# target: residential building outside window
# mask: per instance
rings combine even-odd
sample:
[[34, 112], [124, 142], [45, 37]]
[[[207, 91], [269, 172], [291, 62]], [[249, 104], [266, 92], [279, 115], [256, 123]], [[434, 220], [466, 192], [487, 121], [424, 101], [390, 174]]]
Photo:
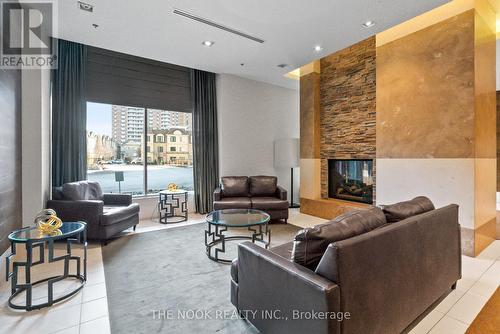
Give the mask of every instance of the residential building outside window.
[[[87, 102], [87, 153], [88, 179], [99, 182], [104, 192], [118, 192], [118, 182], [115, 182], [115, 171], [124, 171], [124, 180], [121, 184], [121, 192], [136, 195], [153, 194], [166, 188], [168, 184], [173, 183], [184, 189], [193, 190], [192, 159], [191, 114], [181, 112], [103, 104]], [[148, 127], [144, 126], [146, 120]], [[147, 178], [147, 184], [143, 183]]]

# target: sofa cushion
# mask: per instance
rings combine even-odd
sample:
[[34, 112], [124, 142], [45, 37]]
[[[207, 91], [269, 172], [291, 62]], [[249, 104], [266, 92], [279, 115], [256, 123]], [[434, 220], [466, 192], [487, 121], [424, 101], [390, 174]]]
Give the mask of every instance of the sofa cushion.
[[274, 247], [270, 248], [269, 250], [274, 253], [289, 260], [291, 259], [292, 252], [293, 248], [293, 241]]
[[277, 178], [274, 176], [252, 176], [249, 178], [250, 188], [250, 192], [251, 196], [275, 196], [277, 189]]
[[252, 207], [253, 209], [264, 210], [284, 210], [288, 209], [288, 201], [279, 199], [275, 197], [252, 197], [251, 199]]
[[53, 187], [52, 190], [52, 199], [55, 200], [64, 200], [64, 196], [62, 190], [62, 186], [58, 187]]
[[410, 217], [416, 215], [430, 211], [436, 209], [430, 199], [424, 196], [420, 196], [411, 200], [397, 203], [390, 205], [382, 205], [381, 207], [386, 217], [388, 223], [392, 223], [400, 221]]
[[233, 197], [248, 196], [249, 192], [249, 188], [248, 177], [244, 176], [228, 176], [221, 178], [221, 189], [224, 197]]
[[307, 267], [312, 270], [315, 270], [322, 256], [330, 243], [350, 238], [370, 231], [387, 223], [384, 213], [380, 208], [375, 207], [367, 210], [357, 210], [351, 211], [339, 216], [330, 222], [301, 230], [295, 235], [292, 254], [292, 261]]
[[250, 209], [251, 207], [251, 202], [249, 198], [247, 197], [226, 197], [224, 198], [223, 198], [219, 201], [214, 201], [213, 206], [214, 206], [214, 210], [233, 209]]
[[81, 200], [102, 200], [103, 194], [100, 186], [98, 182], [88, 181], [77, 181], [79, 182], [74, 182], [63, 184], [62, 189], [62, 194], [65, 200], [70, 200], [74, 201]]
[[105, 206], [103, 209], [103, 213], [101, 217], [100, 224], [106, 226], [115, 224], [119, 223], [135, 215], [139, 214], [139, 203], [133, 203], [128, 206]]

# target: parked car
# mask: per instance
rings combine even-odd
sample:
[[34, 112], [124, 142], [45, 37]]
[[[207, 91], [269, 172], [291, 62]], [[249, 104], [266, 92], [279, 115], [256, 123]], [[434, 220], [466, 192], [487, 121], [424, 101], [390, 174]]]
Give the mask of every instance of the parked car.
[[134, 164], [142, 165], [142, 159], [140, 158], [134, 158], [131, 162], [131, 164], [133, 164], [136, 165]]

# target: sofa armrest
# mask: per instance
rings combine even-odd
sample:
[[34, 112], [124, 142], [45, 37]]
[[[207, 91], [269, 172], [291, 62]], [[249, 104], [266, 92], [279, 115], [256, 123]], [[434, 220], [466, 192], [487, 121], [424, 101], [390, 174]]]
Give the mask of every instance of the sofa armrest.
[[[340, 320], [328, 318], [321, 320], [308, 320], [302, 317], [297, 317], [297, 312], [332, 312], [340, 312], [340, 289], [336, 284], [316, 274], [312, 271], [250, 242], [245, 242], [238, 245], [237, 279], [238, 283], [237, 309], [242, 310], [259, 311], [254, 314], [251, 312], [246, 314], [247, 319], [255, 325], [261, 332], [278, 333], [340, 333]], [[261, 311], [275, 312], [280, 315], [280, 319], [266, 317]]]
[[118, 205], [127, 206], [131, 204], [132, 202], [132, 196], [128, 194], [122, 194], [106, 193], [104, 194], [103, 195], [103, 199], [104, 205]]
[[220, 187], [216, 187], [218, 188], [215, 188], [213, 195], [213, 201], [220, 201], [222, 197], [222, 191]]
[[287, 190], [280, 186], [277, 186], [276, 194], [276, 198], [277, 197], [282, 200], [287, 200]]
[[97, 200], [81, 200], [77, 201], [55, 200], [48, 200], [46, 207], [55, 210], [59, 218], [63, 221], [82, 221], [87, 223], [87, 234], [90, 238], [99, 228], [100, 218], [103, 213], [103, 208], [104, 204], [103, 201]]

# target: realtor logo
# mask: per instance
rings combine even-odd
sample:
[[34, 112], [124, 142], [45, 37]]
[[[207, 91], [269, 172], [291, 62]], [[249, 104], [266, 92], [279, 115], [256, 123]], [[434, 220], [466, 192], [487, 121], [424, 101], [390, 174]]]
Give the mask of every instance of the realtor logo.
[[55, 13], [56, 5], [51, 1], [26, 1], [0, 0], [1, 4], [1, 16], [2, 38], [0, 58], [0, 68], [9, 69], [50, 69], [57, 68], [57, 62], [56, 47], [52, 42], [52, 36], [54, 35], [56, 26]]

